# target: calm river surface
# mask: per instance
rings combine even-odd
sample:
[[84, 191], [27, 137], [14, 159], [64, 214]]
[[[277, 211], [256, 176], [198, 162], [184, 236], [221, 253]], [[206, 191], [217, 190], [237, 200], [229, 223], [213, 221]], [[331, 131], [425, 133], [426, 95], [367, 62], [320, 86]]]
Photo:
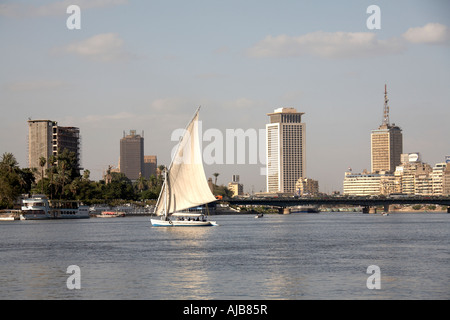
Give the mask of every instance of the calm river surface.
[[[0, 222], [0, 299], [237, 299], [242, 300], [265, 299], [450, 299], [450, 213], [392, 213], [388, 216], [356, 213], [322, 213], [291, 215], [269, 215], [257, 220], [252, 215], [236, 216], [212, 216], [221, 226], [205, 228], [152, 228], [148, 217], [136, 217], [101, 219]], [[80, 267], [81, 289], [69, 290], [65, 282], [72, 275], [65, 272], [72, 264]], [[367, 289], [367, 268], [372, 265], [379, 266], [381, 289]]]

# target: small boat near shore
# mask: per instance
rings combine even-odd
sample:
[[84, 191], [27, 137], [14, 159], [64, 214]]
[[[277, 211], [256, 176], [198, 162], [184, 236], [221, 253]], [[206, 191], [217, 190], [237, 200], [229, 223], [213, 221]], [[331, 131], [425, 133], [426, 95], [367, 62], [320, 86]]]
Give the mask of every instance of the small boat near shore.
[[6, 209], [8, 210], [0, 210], [0, 221], [12, 221], [19, 220], [20, 218], [20, 210], [12, 210]]
[[94, 217], [101, 218], [112, 218], [121, 217], [125, 217], [125, 213], [124, 212], [112, 211], [104, 211], [100, 214], [98, 214]]
[[0, 212], [0, 221], [12, 221], [19, 220], [20, 218], [20, 210], [3, 210], [1, 211]]

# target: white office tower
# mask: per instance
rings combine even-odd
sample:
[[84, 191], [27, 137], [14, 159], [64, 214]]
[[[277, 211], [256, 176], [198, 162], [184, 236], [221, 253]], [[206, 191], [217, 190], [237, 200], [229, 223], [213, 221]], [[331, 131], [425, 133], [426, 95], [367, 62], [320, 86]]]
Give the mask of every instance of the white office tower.
[[267, 192], [294, 193], [297, 180], [301, 177], [306, 177], [306, 158], [305, 147], [306, 139], [305, 135], [306, 131], [306, 124], [301, 122], [301, 116], [305, 113], [299, 113], [293, 108], [280, 108], [271, 113], [267, 114], [270, 118], [270, 123], [266, 124], [267, 146], [267, 175], [266, 179], [267, 185]]

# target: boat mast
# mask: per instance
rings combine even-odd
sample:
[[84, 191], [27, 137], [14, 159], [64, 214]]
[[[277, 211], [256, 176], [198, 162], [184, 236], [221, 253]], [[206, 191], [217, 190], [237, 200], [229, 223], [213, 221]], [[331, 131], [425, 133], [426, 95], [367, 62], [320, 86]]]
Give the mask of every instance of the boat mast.
[[[165, 216], [165, 219], [167, 219], [167, 190], [168, 186], [167, 179], [167, 172], [171, 169], [179, 149], [184, 136], [179, 139], [179, 140], [176, 151], [173, 155], [171, 162], [168, 168], [166, 166], [164, 176], [165, 177], [164, 184], [164, 211], [163, 215]], [[187, 129], [200, 111], [200, 106], [199, 106], [188, 124], [185, 128], [186, 133]], [[163, 195], [161, 191], [160, 193], [154, 210], [154, 213], [156, 213], [160, 200]]]
[[164, 220], [167, 220], [167, 186], [167, 168], [164, 168]]

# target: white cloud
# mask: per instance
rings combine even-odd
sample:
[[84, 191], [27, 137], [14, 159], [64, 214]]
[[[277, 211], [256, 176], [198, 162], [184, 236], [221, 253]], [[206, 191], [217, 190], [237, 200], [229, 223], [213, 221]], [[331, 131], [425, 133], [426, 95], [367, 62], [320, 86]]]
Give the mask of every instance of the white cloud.
[[358, 32], [354, 33], [348, 32], [335, 32], [331, 33], [319, 31], [295, 37], [286, 35], [272, 36], [268, 36], [248, 50], [247, 54], [252, 57], [293, 57], [307, 55], [311, 55], [326, 58], [348, 58], [373, 56], [383, 54], [390, 54], [402, 52], [404, 48], [403, 42], [396, 39], [382, 40], [377, 39], [376, 34], [367, 32]]
[[85, 40], [79, 41], [54, 50], [55, 52], [72, 54], [93, 60], [105, 62], [123, 60], [128, 60], [132, 55], [124, 50], [124, 41], [115, 33], [106, 33], [93, 36]]
[[21, 4], [19, 3], [10, 3], [0, 4], [0, 16], [19, 18], [41, 16], [46, 16], [67, 15], [66, 10], [69, 5], [78, 5], [82, 10], [86, 9], [107, 7], [116, 5], [127, 4], [129, 0], [65, 0], [63, 1], [52, 2], [41, 6]]
[[450, 44], [450, 28], [444, 25], [437, 23], [429, 23], [422, 27], [410, 28], [402, 35], [404, 39], [411, 43], [418, 44], [422, 43], [427, 44]]
[[192, 104], [186, 99], [175, 97], [170, 97], [168, 98], [160, 98], [155, 100], [151, 102], [150, 107], [152, 111], [159, 112], [171, 112], [185, 108], [186, 106]]

